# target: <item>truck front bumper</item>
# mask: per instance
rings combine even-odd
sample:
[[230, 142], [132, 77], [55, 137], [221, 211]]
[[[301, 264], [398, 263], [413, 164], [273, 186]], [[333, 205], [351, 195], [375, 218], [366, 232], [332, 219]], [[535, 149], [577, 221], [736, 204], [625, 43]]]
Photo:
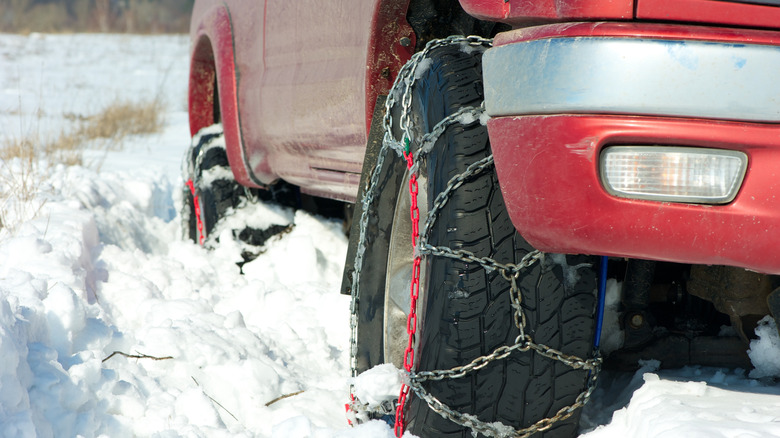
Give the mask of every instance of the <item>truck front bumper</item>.
[[[508, 211], [518, 231], [536, 248], [549, 252], [582, 253], [693, 263], [738, 266], [766, 273], [780, 274], [780, 95], [780, 33], [713, 28], [625, 23], [585, 23], [542, 26], [500, 34], [483, 59], [488, 127], [497, 170]], [[736, 198], [726, 205], [688, 204], [621, 198], [608, 194], [598, 168], [603, 148], [617, 145], [685, 146], [740, 151], [748, 155], [748, 168]]]

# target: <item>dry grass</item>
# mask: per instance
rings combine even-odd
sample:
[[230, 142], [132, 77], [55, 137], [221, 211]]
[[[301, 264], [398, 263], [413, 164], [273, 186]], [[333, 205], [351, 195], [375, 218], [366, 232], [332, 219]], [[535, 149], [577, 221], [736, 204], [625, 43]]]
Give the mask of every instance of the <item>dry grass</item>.
[[21, 139], [6, 139], [0, 151], [0, 159], [3, 163], [0, 167], [0, 227], [1, 235], [7, 233], [13, 234], [24, 219], [35, 217], [43, 206], [41, 202], [35, 203], [35, 197], [40, 191], [41, 180], [39, 170], [39, 162], [34, 142], [27, 138]]
[[97, 115], [88, 119], [77, 133], [88, 140], [101, 138], [112, 139], [121, 139], [128, 135], [144, 134], [158, 132], [162, 125], [161, 109], [158, 99], [150, 102], [139, 103], [123, 102], [116, 102]]
[[[31, 200], [38, 186], [37, 177], [38, 159], [37, 155], [34, 151], [34, 144], [28, 139], [12, 139], [7, 141], [3, 148], [0, 151], [0, 158], [3, 164], [3, 172], [0, 172], [0, 182], [5, 188], [16, 196], [16, 198], [26, 202]], [[12, 159], [18, 158], [19, 164], [12, 170], [7, 168]], [[4, 200], [8, 196], [2, 196]]]
[[157, 99], [138, 103], [123, 101], [114, 102], [96, 115], [84, 118], [73, 115], [66, 115], [66, 119], [72, 120], [75, 126], [63, 131], [53, 139], [47, 140], [35, 136], [19, 139], [6, 139], [0, 146], [0, 160], [7, 161], [18, 157], [24, 162], [43, 161], [50, 165], [58, 164], [73, 165], [82, 164], [83, 151], [85, 147], [109, 150], [120, 150], [127, 136], [159, 132], [164, 122], [162, 104]]
[[62, 164], [67, 166], [83, 164], [84, 149], [121, 150], [127, 136], [153, 133], [157, 132], [163, 127], [163, 105], [158, 100], [137, 103], [121, 101], [113, 103], [96, 115], [85, 118], [74, 116], [65, 118], [73, 121], [74, 126], [50, 140], [43, 139], [38, 135], [16, 138], [5, 137], [0, 143], [0, 228], [12, 233], [19, 222], [36, 216], [42, 205], [35, 203], [35, 198], [40, 192], [42, 180], [41, 172], [55, 165]]

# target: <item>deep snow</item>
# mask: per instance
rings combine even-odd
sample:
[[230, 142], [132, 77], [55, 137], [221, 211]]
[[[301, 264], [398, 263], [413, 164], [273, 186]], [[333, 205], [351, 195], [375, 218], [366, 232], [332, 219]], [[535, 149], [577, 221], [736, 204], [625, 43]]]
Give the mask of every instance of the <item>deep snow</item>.
[[[115, 99], [162, 98], [167, 107], [165, 132], [132, 138], [121, 152], [89, 151], [86, 166], [41, 168], [33, 198], [22, 204], [12, 185], [24, 175], [19, 161], [0, 165], [0, 188], [3, 228], [0, 232], [0, 436], [136, 436], [391, 437], [390, 427], [378, 421], [349, 429], [343, 412], [348, 390], [348, 297], [337, 294], [347, 245], [339, 223], [295, 212], [293, 231], [268, 243], [266, 251], [238, 273], [235, 250], [225, 246], [210, 253], [182, 239], [177, 217], [180, 189], [179, 164], [189, 139], [186, 111], [187, 38], [178, 36], [35, 35], [0, 35], [0, 137], [54, 136], [75, 117], [92, 115]], [[581, 436], [591, 438], [636, 437], [780, 437], [780, 389], [771, 375], [778, 375], [780, 341], [770, 321], [751, 348], [756, 372], [694, 367], [658, 372], [656, 363], [648, 362], [637, 374], [605, 373], [583, 419], [584, 430], [606, 424]], [[370, 394], [395, 393], [385, 385], [359, 385]], [[619, 342], [619, 334], [609, 330], [609, 346]], [[302, 392], [265, 406], [280, 396]], [[382, 378], [393, 382], [392, 370]]]

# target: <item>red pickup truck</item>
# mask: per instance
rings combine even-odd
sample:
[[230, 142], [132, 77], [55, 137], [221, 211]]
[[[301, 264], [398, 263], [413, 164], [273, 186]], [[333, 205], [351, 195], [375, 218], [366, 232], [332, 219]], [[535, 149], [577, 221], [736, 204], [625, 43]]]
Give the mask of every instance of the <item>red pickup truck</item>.
[[[780, 232], [780, 54], [780, 0], [528, 0], [218, 1], [196, 0], [192, 17], [189, 109], [192, 144], [185, 161], [185, 233], [205, 246], [217, 244], [220, 221], [240, 207], [260, 199], [342, 216], [348, 225], [350, 240], [342, 290], [352, 296], [351, 366], [354, 375], [388, 361], [409, 373], [395, 401], [372, 406], [353, 396], [347, 405], [354, 418], [391, 418], [399, 435], [406, 429], [421, 437], [515, 436], [568, 437], [576, 435], [580, 410], [592, 392], [601, 366], [631, 367], [641, 358], [660, 358], [667, 367], [691, 363], [750, 366], [744, 351], [758, 319], [771, 312], [780, 316]], [[608, 278], [620, 284], [619, 341], [600, 346], [604, 295]], [[234, 237], [246, 244], [246, 256], [284, 226], [235, 230]]]

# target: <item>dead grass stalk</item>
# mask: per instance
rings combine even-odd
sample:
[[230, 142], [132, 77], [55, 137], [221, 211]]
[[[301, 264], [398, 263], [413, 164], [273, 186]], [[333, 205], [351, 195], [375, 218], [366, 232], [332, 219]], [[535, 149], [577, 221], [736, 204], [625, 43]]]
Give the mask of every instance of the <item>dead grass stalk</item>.
[[133, 135], [148, 134], [158, 132], [163, 126], [163, 106], [158, 98], [151, 101], [138, 102], [116, 101], [94, 116], [83, 118], [74, 117], [74, 125], [65, 130], [52, 139], [42, 139], [40, 135], [36, 134], [21, 138], [5, 137], [0, 143], [0, 227], [11, 233], [20, 218], [30, 218], [35, 216], [42, 206], [33, 202], [38, 193], [43, 179], [41, 171], [61, 163], [66, 166], [83, 164], [83, 154], [86, 148], [101, 150], [121, 150], [127, 137]]

